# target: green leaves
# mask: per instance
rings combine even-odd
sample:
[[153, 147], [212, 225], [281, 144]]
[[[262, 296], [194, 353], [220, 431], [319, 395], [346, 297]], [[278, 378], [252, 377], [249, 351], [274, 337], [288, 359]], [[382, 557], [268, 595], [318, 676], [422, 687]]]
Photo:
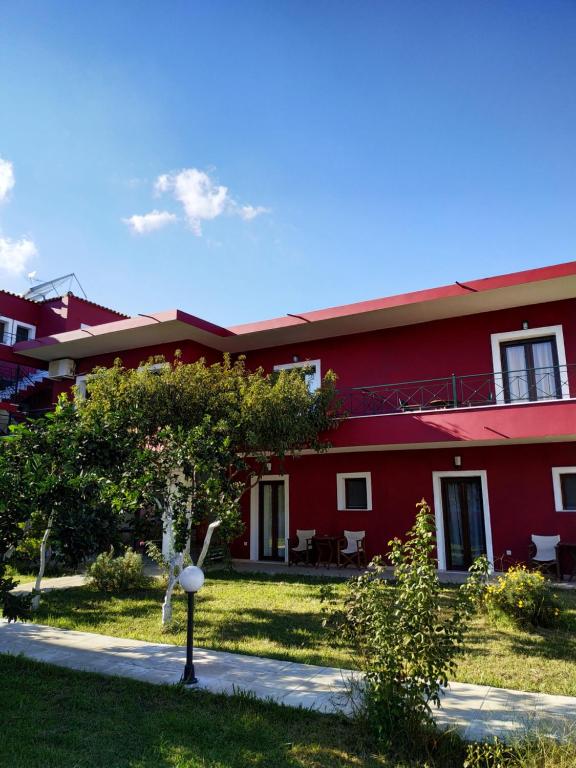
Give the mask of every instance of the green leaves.
[[435, 528], [434, 517], [423, 499], [417, 506], [415, 523], [403, 542], [397, 538], [389, 542], [390, 549], [387, 558], [394, 567], [395, 583], [390, 583], [384, 579], [385, 564], [381, 558], [373, 559], [369, 572], [350, 582], [344, 612], [340, 618], [339, 627], [346, 637], [353, 642], [363, 658], [367, 684], [367, 703], [369, 713], [380, 735], [387, 739], [401, 729], [410, 739], [423, 728], [432, 726], [431, 705], [439, 705], [441, 694], [455, 665], [456, 656], [463, 643], [469, 617], [475, 609], [475, 597], [481, 589], [488, 565], [486, 559], [474, 565], [467, 583], [462, 586], [452, 608], [448, 610], [441, 602], [441, 590], [434, 557], [435, 545]]
[[[203, 359], [187, 364], [176, 358], [172, 364], [156, 357], [136, 369], [125, 369], [118, 360], [111, 369], [96, 369], [87, 381], [88, 398], [77, 403], [82, 429], [95, 438], [86, 447], [98, 463], [108, 462], [109, 497], [116, 508], [126, 511], [153, 504], [171, 512], [177, 550], [182, 551], [188, 541], [191, 527], [204, 520], [222, 519], [221, 534], [229, 539], [240, 533], [239, 502], [253, 475], [258, 474], [271, 455], [282, 457], [306, 448], [320, 450], [327, 446], [322, 434], [335, 425], [330, 410], [335, 399], [334, 376], [328, 373], [321, 389], [310, 393], [302, 370], [284, 371], [268, 375], [261, 370], [249, 371], [242, 356], [234, 362], [226, 355], [222, 363], [207, 365]], [[123, 471], [113, 472], [111, 466], [121, 467]]]

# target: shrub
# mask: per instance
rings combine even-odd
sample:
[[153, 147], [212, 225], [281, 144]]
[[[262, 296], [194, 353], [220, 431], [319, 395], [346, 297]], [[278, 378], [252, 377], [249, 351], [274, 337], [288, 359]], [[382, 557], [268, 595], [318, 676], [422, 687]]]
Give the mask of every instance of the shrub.
[[373, 560], [367, 573], [349, 582], [344, 609], [337, 622], [340, 635], [351, 641], [358, 651], [365, 672], [367, 713], [380, 738], [397, 741], [401, 733], [408, 749], [434, 728], [431, 705], [439, 706], [441, 694], [456, 664], [455, 657], [462, 644], [469, 616], [475, 611], [488, 569], [486, 557], [478, 560], [471, 569], [471, 576], [459, 589], [456, 599], [449, 610], [443, 604], [434, 556], [435, 542], [435, 521], [424, 499], [417, 507], [416, 522], [404, 541], [393, 539], [388, 557], [395, 569], [395, 585], [382, 579], [384, 567], [380, 559]]
[[[32, 574], [37, 572], [40, 564], [40, 549], [42, 536], [34, 535], [28, 535], [20, 541], [14, 550], [9, 562], [21, 573], [28, 573]], [[47, 548], [46, 557], [46, 573], [52, 575], [59, 575], [63, 569], [62, 558], [57, 545]]]
[[19, 620], [23, 621], [29, 620], [31, 612], [31, 604], [32, 596], [28, 594], [17, 594], [13, 592], [18, 583], [11, 576], [6, 574], [6, 565], [0, 560], [0, 606], [3, 617], [9, 622]]
[[540, 627], [552, 627], [561, 622], [562, 618], [560, 605], [551, 588], [550, 582], [539, 572], [527, 570], [525, 566], [515, 566], [486, 588], [484, 598], [485, 604], [489, 612], [495, 615], [505, 615], [519, 625]]
[[136, 589], [148, 586], [151, 579], [144, 574], [142, 556], [129, 549], [121, 556], [115, 558], [112, 550], [100, 554], [88, 569], [88, 575], [91, 582], [98, 590], [106, 592], [121, 591], [129, 589]]

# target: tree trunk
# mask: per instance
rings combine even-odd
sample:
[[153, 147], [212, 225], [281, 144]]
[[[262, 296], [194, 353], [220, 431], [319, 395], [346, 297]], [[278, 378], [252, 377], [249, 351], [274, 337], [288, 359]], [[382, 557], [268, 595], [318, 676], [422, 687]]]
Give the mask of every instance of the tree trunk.
[[201, 568], [207, 553], [214, 530], [221, 524], [221, 520], [218, 520], [211, 523], [208, 527], [202, 549], [197, 562], [197, 566]]
[[173, 591], [177, 582], [176, 568], [179, 573], [182, 568], [184, 557], [184, 553], [173, 553], [170, 558], [170, 562], [167, 586], [162, 607], [162, 624], [165, 625], [171, 622], [172, 618], [172, 603], [171, 603]]
[[40, 564], [38, 573], [33, 591], [33, 598], [31, 603], [31, 607], [34, 612], [38, 609], [40, 602], [40, 592], [41, 582], [44, 575], [46, 562], [46, 549], [52, 527], [53, 519], [52, 513], [48, 519], [48, 523], [41, 542], [40, 551]]

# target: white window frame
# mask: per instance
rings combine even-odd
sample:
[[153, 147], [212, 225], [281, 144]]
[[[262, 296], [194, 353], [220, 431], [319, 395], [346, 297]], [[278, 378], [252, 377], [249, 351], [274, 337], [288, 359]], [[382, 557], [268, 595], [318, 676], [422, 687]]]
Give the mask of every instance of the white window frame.
[[571, 513], [576, 513], [575, 509], [568, 510], [563, 508], [562, 498], [561, 475], [566, 474], [576, 474], [576, 466], [566, 466], [562, 467], [552, 467], [552, 473], [553, 485], [555, 509], [556, 512]]
[[488, 489], [487, 470], [458, 470], [454, 471], [432, 471], [433, 480], [434, 509], [436, 529], [436, 542], [438, 561], [438, 570], [446, 571], [446, 540], [444, 528], [443, 502], [441, 482], [442, 478], [477, 477], [481, 478], [481, 486], [486, 544], [486, 553], [490, 566], [490, 571], [493, 571], [494, 559]]
[[27, 328], [30, 332], [27, 340], [33, 340], [35, 337], [36, 326], [17, 320], [13, 320], [13, 335], [14, 343], [16, 343], [16, 335], [18, 326], [25, 328]]
[[275, 371], [296, 369], [297, 368], [309, 368], [314, 367], [315, 371], [309, 378], [308, 381], [309, 390], [313, 392], [320, 388], [322, 379], [321, 378], [321, 362], [320, 358], [315, 360], [309, 360], [275, 365], [273, 369]]
[[86, 399], [87, 393], [87, 384], [88, 374], [84, 374], [82, 375], [77, 375], [75, 378], [75, 384], [77, 388], [78, 397], [81, 399]]
[[12, 318], [9, 318], [5, 316], [0, 316], [0, 321], [6, 324], [6, 330], [5, 332], [7, 336], [8, 340], [4, 342], [3, 335], [1, 341], [0, 339], [0, 344], [8, 346], [12, 345], [13, 334], [13, 330], [12, 332], [14, 322]]
[[[372, 511], [372, 495], [371, 472], [347, 472], [345, 473], [337, 473], [336, 477], [337, 485], [337, 507], [338, 511], [346, 511], [355, 512]], [[356, 479], [363, 478], [366, 480], [367, 504], [366, 508], [360, 509], [358, 508], [350, 509], [346, 507], [346, 500], [345, 479]]]
[[[566, 355], [562, 325], [556, 325], [499, 333], [491, 334], [491, 341], [493, 364], [493, 369], [495, 376], [496, 400], [497, 404], [506, 404], [504, 389], [504, 377], [502, 369], [501, 344], [506, 342], [523, 341], [542, 336], [555, 336], [559, 368], [566, 365]], [[562, 399], [570, 398], [569, 386], [567, 380], [561, 383]], [[521, 404], [513, 402], [507, 404]]]

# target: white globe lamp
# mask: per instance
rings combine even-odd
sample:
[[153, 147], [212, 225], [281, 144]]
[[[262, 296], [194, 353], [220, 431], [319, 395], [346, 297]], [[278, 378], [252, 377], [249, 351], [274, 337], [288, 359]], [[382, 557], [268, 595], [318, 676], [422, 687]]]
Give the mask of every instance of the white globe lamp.
[[179, 576], [179, 583], [187, 594], [188, 600], [187, 635], [187, 648], [186, 663], [181, 682], [186, 685], [193, 685], [198, 683], [195, 673], [193, 659], [193, 637], [194, 615], [194, 596], [203, 586], [205, 579], [203, 571], [199, 567], [191, 565], [182, 570]]

